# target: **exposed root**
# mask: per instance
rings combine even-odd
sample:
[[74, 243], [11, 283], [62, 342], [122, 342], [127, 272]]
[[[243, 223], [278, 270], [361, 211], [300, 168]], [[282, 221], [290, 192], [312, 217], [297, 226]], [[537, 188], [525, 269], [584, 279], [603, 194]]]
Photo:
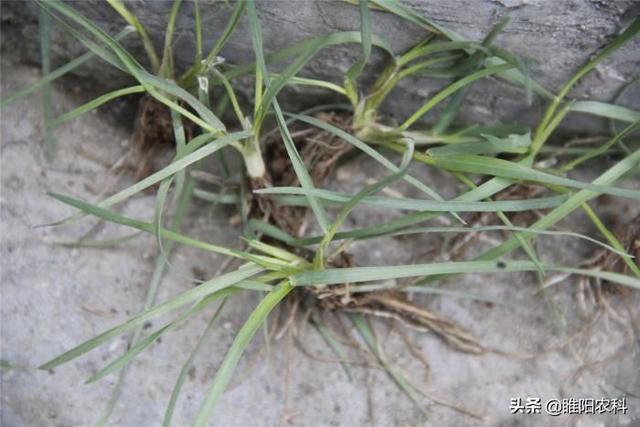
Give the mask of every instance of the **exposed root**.
[[[629, 289], [623, 286], [598, 279], [584, 277], [579, 279], [579, 288], [578, 301], [582, 312], [586, 312], [586, 295], [592, 305], [603, 307], [613, 319], [618, 321], [622, 318], [608, 301], [607, 295], [626, 295]], [[633, 256], [633, 262], [640, 267], [640, 214], [630, 221], [615, 227], [614, 232], [626, 252]], [[618, 254], [602, 249], [597, 252], [593, 257], [585, 261], [581, 265], [586, 268], [615, 272], [627, 275], [632, 274], [630, 268]]]
[[[293, 132], [292, 137], [300, 156], [311, 176], [314, 185], [321, 185], [327, 177], [331, 174], [340, 158], [353, 148], [350, 144], [325, 131], [309, 129], [303, 131]], [[266, 176], [258, 180], [254, 179], [250, 183], [253, 190], [274, 186], [298, 186], [299, 182], [293, 168], [287, 152], [281, 139], [276, 136], [266, 141], [263, 154], [267, 169]], [[299, 236], [308, 208], [304, 207], [286, 206], [275, 204], [269, 197], [252, 197], [251, 214], [259, 216], [263, 213], [268, 212], [270, 221], [293, 236]], [[348, 119], [344, 116], [331, 113], [318, 114], [319, 118], [340, 128], [349, 128]]]
[[[134, 178], [137, 181], [146, 177], [156, 170], [158, 166], [156, 159], [161, 159], [166, 152], [171, 152], [175, 146], [175, 140], [171, 114], [169, 108], [146, 93], [139, 101], [134, 130], [131, 141], [131, 154], [128, 166], [133, 170]], [[191, 139], [194, 127], [192, 122], [183, 120], [187, 140]]]
[[[271, 328], [270, 338], [280, 339], [287, 333], [287, 368], [284, 392], [285, 400], [281, 423], [288, 423], [292, 414], [288, 412], [289, 365], [291, 361], [290, 348], [293, 342], [307, 356], [324, 362], [345, 363], [380, 369], [379, 365], [370, 363], [366, 357], [356, 361], [323, 358], [310, 352], [301, 345], [295, 325], [301, 310], [305, 313], [303, 299], [312, 297], [314, 307], [336, 312], [358, 312], [394, 320], [406, 328], [435, 334], [453, 349], [472, 354], [494, 353], [509, 357], [528, 359], [543, 354], [519, 354], [500, 351], [484, 345], [465, 328], [425, 308], [412, 303], [401, 294], [390, 292], [376, 292], [351, 294], [349, 283], [336, 286], [305, 288], [288, 301], [291, 309], [279, 328]], [[175, 143], [170, 112], [166, 107], [146, 95], [140, 102], [132, 146], [134, 151], [133, 162], [136, 179], [142, 178], [154, 171], [152, 161], [163, 147], [172, 147]], [[331, 174], [340, 160], [352, 150], [353, 146], [329, 133], [318, 129], [304, 128], [291, 132], [294, 143], [315, 185], [320, 186]], [[265, 141], [263, 156], [267, 170], [263, 177], [251, 179], [247, 184], [253, 190], [275, 186], [299, 186], [298, 180], [282, 141], [275, 134]], [[250, 191], [249, 214], [271, 223], [295, 237], [303, 235], [308, 208], [280, 205], [270, 197], [256, 196]], [[623, 318], [608, 301], [607, 294], [622, 291], [613, 285], [604, 283], [594, 283], [585, 279], [580, 281], [578, 304], [584, 317], [594, 322], [590, 307], [597, 307], [598, 314], [607, 313], [617, 324], [623, 324]], [[636, 257], [635, 262], [640, 262], [640, 215], [621, 231], [617, 230], [618, 236], [628, 252]], [[591, 260], [588, 265], [626, 274], [630, 268], [615, 253], [603, 251]], [[514, 185], [495, 196], [497, 200], [536, 198], [546, 190], [542, 187]], [[449, 254], [452, 259], [461, 258], [469, 244], [479, 237], [479, 233], [468, 233], [453, 239]], [[347, 245], [338, 249], [328, 261], [332, 267], [347, 268], [356, 264]], [[508, 215], [515, 226], [527, 226], [542, 214], [536, 210]], [[321, 114], [318, 118], [349, 131], [351, 125], [347, 117], [335, 114]], [[482, 420], [483, 416], [434, 396], [420, 393], [437, 403]], [[430, 373], [429, 362], [411, 343], [405, 335], [400, 334], [410, 352]], [[481, 225], [491, 223], [497, 218], [493, 213], [472, 215], [468, 222]], [[259, 357], [260, 352], [246, 364], [246, 371], [250, 370]], [[573, 340], [574, 336], [555, 348], [560, 349]], [[185, 128], [189, 139], [193, 129], [189, 124]], [[354, 348], [358, 353], [363, 350], [356, 344]], [[574, 374], [574, 381], [585, 369]], [[616, 354], [596, 364], [611, 360]], [[232, 387], [243, 381], [240, 377]], [[287, 248], [298, 253], [297, 248]]]
[[476, 354], [480, 354], [485, 352], [485, 348], [475, 339], [469, 331], [456, 324], [449, 320], [443, 318], [424, 308], [413, 304], [399, 297], [386, 293], [371, 293], [364, 296], [365, 299], [379, 305], [393, 313], [400, 315], [404, 322], [410, 324], [414, 322], [427, 328], [436, 334], [452, 347], [460, 351]]
[[349, 360], [325, 357], [313, 353], [303, 345], [302, 340], [295, 338], [295, 343], [297, 348], [308, 358], [318, 362], [336, 364], [346, 364], [365, 368], [370, 369], [374, 369], [384, 371], [384, 368], [377, 363], [358, 360]]
[[[640, 267], [640, 214], [626, 223], [620, 224], [614, 229], [614, 233], [621, 243], [623, 247], [628, 253], [634, 257], [633, 262], [635, 262], [636, 266]], [[614, 253], [610, 252], [606, 252], [600, 266], [605, 270], [616, 272], [623, 274], [631, 274], [629, 266], [623, 261], [621, 257]], [[607, 282], [605, 289], [609, 292], [623, 293], [629, 290], [627, 288]]]
[[[476, 341], [467, 330], [425, 309], [418, 307], [396, 295], [388, 293], [373, 293], [362, 295], [350, 295], [348, 283], [339, 286], [325, 287], [320, 286], [308, 289], [315, 299], [316, 303], [323, 309], [367, 312], [369, 314], [394, 318], [407, 327], [424, 331], [432, 331], [457, 350], [477, 354], [484, 352], [484, 347]], [[337, 162], [352, 149], [350, 144], [325, 131], [305, 129], [291, 133], [296, 147], [315, 185], [320, 186], [334, 169]], [[288, 155], [280, 139], [275, 138], [267, 141], [265, 146], [264, 157], [267, 168], [267, 176], [262, 180], [253, 180], [250, 184], [252, 189], [264, 188], [271, 185], [284, 186], [295, 186], [299, 184]], [[252, 216], [260, 216], [296, 237], [301, 234], [308, 209], [304, 207], [284, 206], [275, 203], [267, 197], [253, 197], [251, 201]], [[347, 268], [354, 265], [353, 256], [343, 247], [331, 256], [328, 263], [335, 268]], [[350, 125], [348, 119], [342, 115], [323, 113], [319, 118], [341, 128], [348, 129]], [[285, 329], [292, 325], [292, 315], [277, 335], [282, 335]]]
[[423, 365], [425, 372], [425, 378], [424, 383], [428, 383], [430, 381], [431, 373], [431, 366], [425, 355], [418, 349], [403, 330], [396, 331], [403, 341], [410, 354]]

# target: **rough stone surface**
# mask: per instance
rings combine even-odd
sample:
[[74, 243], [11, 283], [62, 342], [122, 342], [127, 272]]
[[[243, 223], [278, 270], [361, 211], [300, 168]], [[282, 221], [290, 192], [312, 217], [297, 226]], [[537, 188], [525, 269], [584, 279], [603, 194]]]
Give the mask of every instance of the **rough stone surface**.
[[[420, 425], [553, 426], [636, 426], [640, 420], [640, 351], [629, 325], [630, 315], [638, 323], [639, 293], [609, 299], [612, 306], [624, 320], [622, 325], [606, 312], [592, 325], [577, 316], [575, 280], [567, 277], [551, 289], [551, 295], [568, 319], [566, 336], [554, 329], [551, 313], [540, 297], [533, 274], [467, 276], [445, 282], [446, 289], [477, 294], [497, 300], [492, 304], [448, 296], [416, 295], [414, 300], [471, 329], [486, 346], [510, 352], [538, 354], [533, 360], [495, 354], [472, 356], [451, 350], [433, 335], [419, 333], [382, 321], [373, 322], [389, 360], [427, 394], [422, 414], [381, 370], [352, 366], [354, 379], [350, 382], [316, 333], [301, 322], [295, 322], [301, 342], [290, 345], [288, 333], [272, 342], [267, 354], [260, 333], [249, 348], [230, 389], [224, 395], [212, 421], [214, 426], [416, 426]], [[19, 368], [1, 370], [1, 426], [87, 426], [95, 423], [114, 387], [114, 374], [91, 386], [81, 382], [125, 350], [125, 338], [117, 338], [80, 359], [49, 372], [30, 369], [122, 321], [140, 310], [157, 251], [154, 239], [148, 235], [111, 249], [68, 248], [48, 243], [54, 239], [80, 236], [96, 222], [89, 218], [62, 228], [33, 228], [64, 217], [73, 211], [48, 197], [45, 192], [56, 191], [95, 201], [106, 187], [123, 188], [131, 182], [126, 176], [116, 180], [109, 169], [126, 151], [129, 132], [103, 112], [88, 115], [60, 127], [56, 132], [59, 143], [58, 155], [51, 164], [44, 159], [42, 147], [43, 130], [39, 95], [18, 101], [2, 111], [0, 157], [1, 359]], [[164, 337], [134, 361], [110, 426], [159, 426], [175, 378], [205, 326], [210, 310]], [[189, 426], [214, 373], [234, 335], [258, 300], [254, 293], [231, 299], [187, 380], [174, 420], [176, 426]], [[510, 398], [617, 397], [627, 393], [629, 412], [625, 415], [582, 416], [510, 415]], [[430, 236], [375, 240], [354, 245], [353, 252], [359, 265], [376, 265], [431, 261], [437, 255], [438, 241]], [[194, 266], [210, 277], [220, 266], [222, 258], [181, 247], [172, 259], [172, 268], [163, 281], [157, 301], [162, 301], [193, 286]], [[228, 224], [233, 211], [197, 204], [191, 213], [185, 233], [216, 243], [236, 245], [238, 231]], [[546, 237], [537, 240], [543, 258], [572, 266], [593, 255], [594, 247], [574, 239]], [[370, 161], [360, 157], [340, 170], [327, 186], [350, 192], [385, 173]], [[2, 58], [2, 97], [37, 80], [38, 70]], [[592, 204], [600, 213], [622, 219], [636, 216], [640, 206], [626, 199]], [[154, 197], [145, 193], [117, 208], [134, 217], [150, 218]], [[358, 209], [347, 224], [348, 228], [386, 221], [398, 212]], [[416, 167], [415, 175], [450, 196], [457, 190], [442, 174]], [[87, 95], [58, 87], [53, 93], [57, 112], [68, 111]], [[399, 338], [400, 331], [410, 337], [430, 365], [430, 375]], [[574, 215], [562, 225], [577, 231], [594, 233], [584, 215]], [[434, 402], [437, 398], [486, 417], [484, 422]], [[107, 226], [98, 230], [97, 239], [126, 235], [127, 229]], [[599, 165], [575, 176], [590, 181], [608, 165]], [[374, 363], [369, 357], [348, 348], [347, 360]], [[169, 319], [154, 319], [145, 331], [153, 331]], [[638, 189], [638, 178], [620, 184]], [[287, 310], [280, 310], [280, 323], [287, 317]], [[348, 323], [344, 324], [352, 337], [357, 335]], [[300, 351], [301, 347], [319, 360], [311, 359]], [[569, 338], [571, 345], [559, 349]], [[408, 191], [400, 185], [393, 190]]]
[[[595, 52], [639, 14], [640, 3], [633, 0], [602, 1], [598, 0], [557, 1], [553, 0], [442, 0], [425, 2], [412, 0], [405, 3], [424, 16], [473, 40], [480, 40], [501, 18], [508, 17], [512, 20], [497, 40], [498, 45], [531, 60], [531, 76], [546, 88], [556, 90]], [[266, 51], [274, 51], [295, 42], [330, 32], [359, 29], [358, 8], [341, 1], [310, 1], [274, 0], [258, 2]], [[475, 84], [459, 117], [462, 123], [478, 122], [487, 123], [520, 121], [533, 125], [542, 110], [540, 99], [527, 107], [521, 90], [488, 78]], [[621, 87], [635, 77], [640, 67], [640, 40], [636, 39], [605, 62], [579, 84], [572, 94], [576, 97], [610, 101]], [[2, 2], [3, 50], [14, 50], [27, 61], [38, 62], [37, 4], [31, 2], [10, 0]], [[402, 82], [382, 108], [399, 119], [408, 115], [446, 82], [442, 80], [410, 79]], [[358, 57], [361, 48], [355, 44], [326, 50], [301, 73], [341, 83], [344, 72]], [[374, 32], [388, 40], [395, 52], [401, 52], [425, 37], [423, 30], [390, 14], [373, 11]], [[145, 26], [158, 47], [162, 46], [165, 26], [173, 2], [169, 0], [139, 1], [126, 2]], [[183, 69], [191, 64], [194, 50], [193, 5], [185, 1], [176, 24], [176, 64]], [[224, 27], [230, 12], [224, 1], [202, 1], [205, 47], [212, 46]], [[122, 21], [106, 3], [96, 1], [68, 2], [114, 34], [122, 28]], [[248, 23], [243, 21], [222, 54], [231, 63], [247, 63], [254, 57]], [[284, 91], [280, 98], [291, 108], [337, 100], [324, 91], [298, 87]], [[83, 49], [61, 25], [54, 25], [54, 55], [57, 65], [80, 53]], [[96, 85], [105, 89], [123, 83], [123, 77], [96, 60], [81, 72], [93, 76]], [[563, 124], [564, 129], [591, 133], [604, 128], [606, 121], [583, 116], [571, 115]], [[636, 86], [619, 102], [640, 109], [640, 97]], [[145, 59], [139, 42], [126, 43], [140, 60]], [[373, 63], [362, 80], [370, 81], [380, 67]], [[380, 64], [384, 57], [376, 51], [374, 63]]]

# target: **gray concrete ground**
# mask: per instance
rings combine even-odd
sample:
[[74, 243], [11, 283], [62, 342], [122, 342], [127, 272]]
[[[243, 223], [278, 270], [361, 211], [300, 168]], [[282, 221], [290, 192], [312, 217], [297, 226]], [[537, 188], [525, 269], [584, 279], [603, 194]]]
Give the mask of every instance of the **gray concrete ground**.
[[[577, 315], [575, 279], [566, 278], [550, 291], [568, 321], [566, 335], [558, 332], [530, 274], [462, 276], [445, 282], [446, 289], [470, 292], [507, 303], [502, 305], [444, 296], [416, 296], [414, 300], [469, 328], [486, 346], [535, 358], [521, 358], [490, 353], [478, 357], [454, 351], [433, 335], [415, 332], [382, 320], [374, 323], [389, 360], [430, 396], [423, 401], [424, 414], [378, 369], [353, 366], [354, 379], [349, 381], [331, 353], [311, 327], [294, 321], [301, 343], [314, 360], [290, 344], [288, 333], [272, 342], [268, 354], [259, 335], [252, 343], [212, 420], [214, 426], [414, 426], [418, 425], [559, 426], [637, 426], [640, 422], [640, 356], [637, 339], [629, 335], [629, 315], [637, 320], [638, 294], [610, 298], [611, 305], [624, 320], [622, 324], [606, 312], [591, 325]], [[105, 113], [89, 114], [56, 130], [59, 145], [57, 158], [49, 164], [42, 155], [43, 129], [38, 95], [18, 101], [2, 111], [0, 212], [2, 360], [20, 368], [1, 371], [1, 425], [6, 426], [82, 426], [94, 424], [114, 388], [115, 374], [93, 385], [82, 385], [83, 381], [125, 350], [125, 338], [118, 338], [83, 357], [50, 372], [29, 369], [121, 322], [141, 308], [157, 248], [152, 237], [145, 236], [112, 249], [68, 248], [48, 243], [51, 239], [79, 236], [95, 223], [90, 217], [61, 228], [33, 228], [64, 217], [73, 211], [47, 196], [50, 190], [93, 201], [114, 179], [109, 169], [125, 152], [129, 133]], [[159, 426], [177, 373], [205, 326], [207, 316], [201, 315], [164, 337], [135, 360], [110, 426]], [[230, 301], [187, 380], [174, 420], [176, 426], [188, 426], [214, 373], [235, 333], [257, 302], [256, 295], [245, 294]], [[510, 398], [612, 398], [627, 394], [627, 415], [580, 416], [510, 415]], [[429, 261], [439, 241], [432, 237], [374, 240], [353, 247], [358, 265], [374, 265]], [[189, 288], [194, 266], [211, 276], [222, 263], [222, 258], [181, 247], [172, 259], [172, 268], [162, 283], [158, 302]], [[208, 241], [232, 245], [237, 242], [238, 230], [228, 224], [233, 211], [198, 204], [191, 214], [186, 233]], [[573, 265], [593, 254], [594, 247], [572, 238], [547, 237], [537, 240], [543, 258]], [[384, 173], [365, 159], [360, 159], [338, 171], [333, 187], [350, 190]], [[2, 58], [2, 97], [38, 79], [38, 71]], [[128, 202], [121, 210], [132, 216], [149, 218], [154, 196], [145, 193]], [[599, 211], [629, 219], [640, 207], [627, 199], [596, 206]], [[348, 227], [383, 221], [396, 213], [358, 209]], [[77, 105], [82, 96], [59, 88], [53, 92], [58, 113]], [[455, 189], [439, 173], [420, 171], [415, 174], [450, 196]], [[408, 335], [430, 366], [430, 372], [404, 345], [399, 333]], [[574, 215], [566, 224], [579, 231], [593, 232], [583, 215]], [[126, 234], [124, 229], [108, 226], [99, 231], [97, 239]], [[437, 402], [446, 401], [484, 417], [481, 421]], [[348, 359], [371, 363], [363, 354], [349, 350]], [[599, 170], [581, 171], [579, 179], [592, 179]], [[131, 182], [126, 176], [112, 184], [120, 189]], [[164, 319], [156, 319], [147, 332], [161, 325]], [[638, 180], [623, 183], [637, 189]]]

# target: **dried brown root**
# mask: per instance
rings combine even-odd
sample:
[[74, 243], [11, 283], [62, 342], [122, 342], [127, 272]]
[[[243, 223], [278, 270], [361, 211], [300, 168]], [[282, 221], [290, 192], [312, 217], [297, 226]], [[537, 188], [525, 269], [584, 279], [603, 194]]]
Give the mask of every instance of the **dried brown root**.
[[[321, 185], [334, 169], [336, 164], [341, 157], [352, 149], [351, 145], [326, 131], [306, 128], [302, 130], [292, 132], [292, 137], [300, 156], [311, 176], [314, 185]], [[253, 190], [272, 186], [298, 186], [299, 183], [282, 140], [275, 136], [265, 141], [263, 155], [267, 170], [266, 176], [259, 180], [250, 181], [250, 185]], [[251, 215], [261, 217], [265, 214], [269, 216], [268, 220], [293, 236], [298, 236], [303, 226], [308, 209], [304, 207], [286, 206], [275, 204], [267, 197], [253, 197], [250, 204], [251, 208]], [[340, 128], [348, 128], [349, 124], [347, 116], [330, 113], [323, 113], [316, 116], [320, 119]]]
[[[630, 307], [628, 298], [621, 301], [626, 303], [627, 312], [625, 316], [618, 312], [610, 300], [616, 296], [627, 296], [630, 289], [620, 285], [597, 279], [586, 277], [580, 277], [578, 283], [578, 305], [583, 316], [587, 319], [589, 309], [593, 307], [597, 310], [590, 321], [591, 327], [600, 320], [607, 322], [611, 320], [617, 324], [624, 333], [626, 342], [616, 351], [610, 355], [595, 361], [586, 362], [564, 381], [561, 387], [561, 396], [569, 395], [568, 389], [577, 382], [580, 377], [601, 367], [607, 366], [628, 355], [636, 343], [640, 343], [636, 329], [637, 314]], [[614, 227], [614, 233], [627, 253], [634, 256], [634, 262], [640, 267], [640, 214], [629, 222]], [[619, 255], [606, 250], [602, 250], [581, 264], [587, 268], [594, 268], [617, 272], [623, 274], [630, 274], [630, 268]]]
[[[170, 109], [146, 93], [139, 101], [133, 133], [131, 140], [131, 154], [128, 166], [133, 170], [134, 178], [137, 181], [148, 176], [158, 168], [157, 159], [161, 159], [164, 153], [172, 151], [175, 146], [175, 139]], [[184, 121], [187, 140], [191, 139], [195, 128], [191, 121]]]
[[[633, 261], [640, 268], [640, 214], [626, 223], [615, 226], [614, 233], [627, 253], [634, 257]], [[612, 252], [606, 252], [600, 266], [605, 270], [616, 272], [623, 274], [630, 274], [630, 267], [624, 262], [620, 256]], [[629, 288], [607, 282], [605, 284], [605, 291], [623, 294], [629, 290]]]
[[[484, 353], [484, 348], [466, 329], [427, 310], [389, 293], [369, 293], [362, 295], [350, 295], [348, 284], [329, 287], [317, 287], [307, 290], [314, 296], [319, 307], [323, 309], [367, 312], [369, 314], [394, 318], [406, 326], [434, 332], [448, 344], [457, 350], [477, 354]], [[326, 131], [304, 129], [292, 134], [297, 149], [311, 175], [315, 185], [321, 185], [334, 169], [337, 162], [352, 149], [351, 145]], [[253, 189], [274, 185], [283, 186], [295, 186], [299, 184], [282, 141], [277, 139], [266, 142], [264, 156], [268, 171], [267, 180], [258, 182], [254, 181], [250, 183]], [[299, 236], [308, 209], [304, 207], [278, 206], [266, 198], [258, 197], [252, 200], [253, 215], [266, 215], [270, 221], [294, 236]], [[354, 265], [353, 257], [347, 251], [341, 251], [330, 260], [331, 266], [337, 268], [347, 268]], [[332, 114], [321, 114], [319, 118], [341, 128], [349, 128], [349, 121], [343, 116]]]
[[399, 315], [405, 324], [425, 327], [437, 335], [453, 348], [460, 351], [476, 354], [480, 354], [485, 352], [485, 347], [477, 341], [469, 331], [453, 322], [442, 317], [422, 307], [420, 307], [398, 296], [388, 293], [369, 293], [364, 296], [366, 301], [373, 303], [374, 307], [378, 306], [387, 311]]
[[[611, 314], [615, 317], [616, 313], [606, 300], [606, 295], [618, 294], [623, 296], [629, 292], [629, 288], [611, 282], [598, 280], [587, 278], [581, 278], [580, 283], [580, 289], [584, 294], [579, 297], [583, 302], [585, 294], [590, 294], [594, 303], [605, 308]], [[627, 253], [634, 257], [633, 262], [640, 267], [640, 214], [627, 223], [617, 225], [614, 229], [614, 233], [616, 237], [620, 242]], [[603, 248], [592, 257], [581, 264], [583, 267], [591, 269], [600, 269], [627, 275], [631, 273], [630, 268], [619, 255]]]

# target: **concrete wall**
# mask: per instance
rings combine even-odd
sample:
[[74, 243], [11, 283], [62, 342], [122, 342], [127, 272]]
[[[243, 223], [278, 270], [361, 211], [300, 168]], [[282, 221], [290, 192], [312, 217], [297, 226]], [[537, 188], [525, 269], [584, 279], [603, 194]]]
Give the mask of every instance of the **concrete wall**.
[[[532, 60], [531, 75], [547, 89], [555, 90], [595, 52], [630, 22], [640, 12], [640, 3], [632, 0], [603, 1], [599, 0], [444, 0], [422, 1], [413, 0], [404, 2], [423, 15], [474, 40], [480, 39], [503, 17], [511, 17], [511, 22], [497, 40], [497, 45]], [[258, 1], [266, 51], [273, 51], [297, 41], [329, 32], [359, 29], [358, 8], [344, 2], [311, 0], [305, 1]], [[543, 108], [539, 99], [531, 106], [526, 105], [522, 91], [490, 79], [476, 83], [459, 119], [464, 122], [522, 121], [533, 124]], [[637, 75], [640, 68], [640, 40], [636, 39], [601, 65], [578, 85], [572, 96], [610, 101], [620, 87]], [[37, 62], [39, 57], [37, 27], [38, 6], [34, 2], [4, 1], [2, 7], [3, 54], [18, 54], [24, 61]], [[418, 79], [403, 81], [384, 106], [385, 111], [399, 118], [405, 117], [446, 81]], [[341, 82], [345, 71], [360, 53], [360, 45], [354, 44], [325, 51], [303, 71], [304, 75]], [[426, 35], [423, 30], [390, 14], [374, 11], [373, 16], [375, 33], [388, 39], [394, 50], [400, 53]], [[172, 4], [169, 0], [127, 1], [128, 6], [146, 27], [159, 48], [163, 44], [164, 30]], [[193, 3], [185, 1], [177, 22], [176, 65], [186, 67], [192, 62], [194, 45], [193, 18]], [[230, 9], [223, 1], [200, 1], [204, 23], [205, 47], [213, 45], [230, 15]], [[83, 13], [114, 33], [122, 28], [123, 22], [107, 4], [98, 1], [69, 2]], [[253, 59], [252, 44], [247, 22], [242, 22], [222, 54], [231, 63], [245, 63]], [[336, 99], [326, 92], [308, 88], [287, 89], [280, 98], [291, 109]], [[64, 60], [82, 51], [82, 47], [56, 22], [54, 42], [55, 63], [62, 64]], [[81, 71], [97, 79], [97, 86], [106, 89], [123, 83], [122, 77], [98, 61]], [[565, 130], [595, 132], [607, 124], [602, 120], [573, 115], [564, 123]], [[634, 87], [622, 100], [623, 104], [640, 109], [640, 89]], [[364, 79], [365, 83], [374, 78], [384, 57], [378, 52]], [[140, 43], [134, 40], [126, 45], [140, 58], [144, 58]]]

